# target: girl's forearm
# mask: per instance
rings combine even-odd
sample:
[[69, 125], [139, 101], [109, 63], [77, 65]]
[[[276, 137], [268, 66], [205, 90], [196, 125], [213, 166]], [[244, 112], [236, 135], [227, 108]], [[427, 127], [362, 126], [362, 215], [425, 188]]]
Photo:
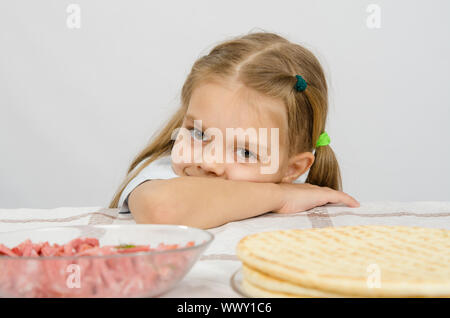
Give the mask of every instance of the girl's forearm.
[[[190, 176], [161, 180], [153, 180], [142, 184], [132, 192], [129, 198], [130, 209], [138, 223], [154, 223], [179, 224], [202, 228], [209, 228], [219, 226], [225, 223], [259, 215], [281, 208], [281, 196], [279, 185], [273, 183], [269, 183], [229, 180], [214, 178], [194, 177]], [[133, 206], [142, 206], [133, 211]], [[135, 191], [140, 194], [134, 195]]]

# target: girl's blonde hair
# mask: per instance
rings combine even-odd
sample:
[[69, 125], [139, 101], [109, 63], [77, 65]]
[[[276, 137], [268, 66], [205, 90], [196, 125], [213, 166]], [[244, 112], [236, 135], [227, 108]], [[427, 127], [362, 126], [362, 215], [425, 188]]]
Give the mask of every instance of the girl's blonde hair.
[[[128, 169], [127, 176], [120, 186], [109, 206], [116, 209], [121, 194], [126, 186], [139, 172], [153, 161], [163, 156], [170, 155], [174, 142], [171, 134], [176, 128], [181, 127], [194, 89], [202, 83], [212, 80], [225, 80], [233, 78], [241, 82], [247, 87], [272, 97], [281, 99], [287, 107], [288, 120], [289, 156], [303, 152], [312, 152], [320, 135], [325, 129], [328, 107], [327, 84], [321, 65], [314, 55], [307, 49], [276, 34], [268, 32], [256, 32], [233, 38], [216, 45], [209, 54], [198, 59], [194, 64], [182, 88], [181, 97], [181, 106], [171, 118], [160, 132], [134, 159]], [[342, 185], [340, 169], [333, 150], [328, 145], [316, 148], [315, 159], [305, 182], [342, 191]], [[305, 91], [299, 92], [293, 88], [297, 81], [295, 74], [301, 75], [306, 81], [308, 85]]]

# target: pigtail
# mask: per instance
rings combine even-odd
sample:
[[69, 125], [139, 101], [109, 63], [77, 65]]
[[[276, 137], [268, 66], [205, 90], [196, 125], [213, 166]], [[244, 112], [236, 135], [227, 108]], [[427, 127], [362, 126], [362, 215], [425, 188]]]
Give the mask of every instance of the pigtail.
[[309, 171], [308, 176], [305, 182], [323, 187], [328, 187], [338, 191], [342, 191], [342, 182], [340, 168], [334, 152], [330, 146], [328, 145], [316, 148], [315, 153], [315, 160]]
[[321, 136], [325, 135], [328, 136], [324, 131], [326, 123], [326, 118], [328, 109], [327, 94], [327, 87], [324, 79], [320, 84], [322, 85], [320, 89], [313, 85], [309, 85], [306, 90], [302, 93], [304, 98], [301, 102], [305, 104], [307, 108], [311, 110], [309, 123], [311, 123], [310, 129], [311, 139], [306, 139], [313, 142], [311, 146], [315, 149], [315, 160], [309, 171], [308, 176], [305, 182], [323, 187], [328, 187], [338, 191], [342, 191], [342, 181], [340, 169], [336, 156], [329, 143], [329, 139], [325, 144], [317, 144]]

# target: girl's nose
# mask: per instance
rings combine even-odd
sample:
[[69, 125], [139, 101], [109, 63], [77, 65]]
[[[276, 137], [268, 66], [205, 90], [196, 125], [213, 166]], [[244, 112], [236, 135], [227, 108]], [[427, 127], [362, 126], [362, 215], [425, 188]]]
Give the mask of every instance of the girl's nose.
[[200, 164], [200, 168], [204, 171], [207, 176], [216, 177], [224, 177], [225, 170], [225, 166], [224, 163], [213, 161], [209, 161], [203, 160]]

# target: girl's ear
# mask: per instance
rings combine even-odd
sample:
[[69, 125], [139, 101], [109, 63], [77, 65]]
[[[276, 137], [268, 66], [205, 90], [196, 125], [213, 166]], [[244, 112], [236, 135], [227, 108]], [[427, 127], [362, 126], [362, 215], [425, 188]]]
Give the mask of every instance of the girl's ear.
[[280, 182], [287, 183], [291, 183], [297, 179], [307, 171], [311, 167], [314, 162], [315, 156], [310, 152], [304, 152], [291, 157], [288, 161], [288, 167], [285, 174]]

